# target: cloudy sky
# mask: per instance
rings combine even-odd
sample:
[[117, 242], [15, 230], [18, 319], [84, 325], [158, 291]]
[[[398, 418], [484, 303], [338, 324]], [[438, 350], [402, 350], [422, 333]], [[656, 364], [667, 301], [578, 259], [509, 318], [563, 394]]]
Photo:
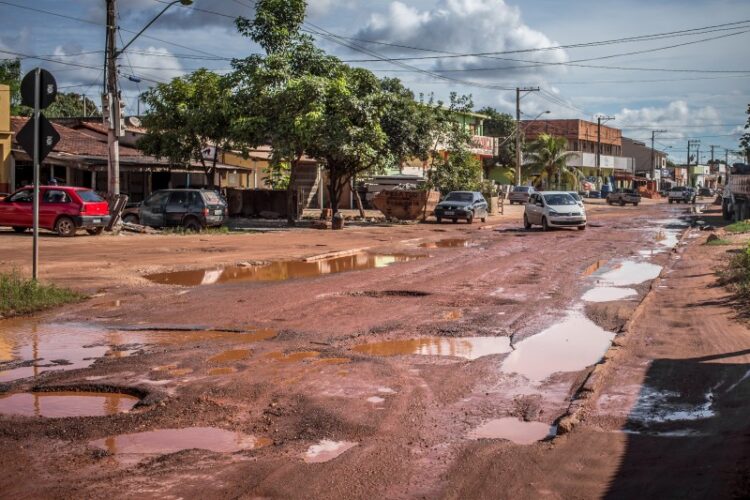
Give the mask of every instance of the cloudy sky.
[[[344, 60], [371, 69], [379, 75], [401, 77], [416, 93], [432, 93], [445, 100], [451, 91], [472, 95], [476, 107], [491, 106], [514, 114], [516, 86], [541, 88], [522, 99], [523, 116], [530, 119], [549, 109], [548, 117], [593, 119], [598, 113], [616, 117], [610, 124], [622, 128], [626, 136], [650, 141], [651, 130], [659, 128], [657, 146], [669, 152], [676, 161], [685, 161], [687, 139], [699, 139], [704, 162], [712, 144], [721, 147], [715, 153], [723, 158], [725, 148], [736, 149], [750, 95], [750, 0], [620, 0], [616, 2], [532, 0], [309, 0], [306, 29], [314, 32], [320, 46]], [[98, 102], [101, 90], [104, 38], [105, 0], [0, 0], [0, 57], [21, 56], [24, 71], [39, 65], [51, 70], [65, 90], [85, 93]], [[225, 73], [230, 67], [230, 60], [258, 50], [234, 30], [233, 19], [240, 14], [251, 18], [253, 0], [195, 0], [192, 7], [174, 5], [119, 59], [122, 84], [130, 113], [136, 112], [138, 91], [203, 66]], [[166, 0], [118, 0], [121, 46], [166, 5]], [[130, 82], [129, 76], [139, 77], [141, 83]]]

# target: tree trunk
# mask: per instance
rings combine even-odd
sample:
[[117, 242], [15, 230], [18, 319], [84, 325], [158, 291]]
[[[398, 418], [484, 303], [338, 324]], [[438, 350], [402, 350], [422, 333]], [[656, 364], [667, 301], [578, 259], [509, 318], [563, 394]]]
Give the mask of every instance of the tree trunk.
[[290, 174], [289, 183], [286, 192], [287, 218], [287, 222], [289, 226], [294, 226], [296, 221], [297, 215], [295, 200], [295, 192], [298, 164], [302, 155], [298, 155], [296, 159], [290, 163]]

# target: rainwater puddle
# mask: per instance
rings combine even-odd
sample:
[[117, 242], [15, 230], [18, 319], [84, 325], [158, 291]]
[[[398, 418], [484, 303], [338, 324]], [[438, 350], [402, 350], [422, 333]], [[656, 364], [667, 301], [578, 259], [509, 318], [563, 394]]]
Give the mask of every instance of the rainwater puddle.
[[237, 370], [235, 368], [229, 367], [223, 367], [219, 368], [213, 368], [208, 371], [209, 376], [215, 376], [228, 375], [236, 372]]
[[189, 449], [200, 449], [222, 453], [228, 453], [259, 448], [272, 442], [267, 438], [259, 438], [254, 436], [212, 427], [191, 427], [179, 429], [163, 429], [151, 431], [113, 436], [93, 441], [89, 444], [95, 447], [105, 450], [114, 455], [129, 454], [167, 454]]
[[648, 386], [643, 386], [636, 403], [630, 412], [629, 419], [643, 424], [701, 420], [711, 418], [716, 414], [712, 407], [713, 395], [711, 391], [705, 394], [703, 403], [686, 403], [679, 393], [674, 391], [660, 391]]
[[548, 437], [553, 437], [556, 433], [556, 427], [539, 422], [525, 422], [513, 417], [507, 417], [488, 421], [470, 432], [468, 436], [471, 439], [505, 439], [517, 444], [528, 445], [542, 440]]
[[320, 463], [327, 462], [339, 456], [359, 444], [357, 442], [325, 440], [321, 440], [318, 444], [310, 446], [303, 456], [305, 462], [310, 463]]
[[229, 266], [213, 269], [182, 271], [152, 274], [144, 277], [155, 283], [188, 286], [208, 285], [222, 283], [251, 281], [258, 282], [279, 281], [303, 278], [308, 278], [337, 273], [387, 267], [393, 264], [412, 261], [427, 256], [402, 254], [380, 255], [365, 253], [360, 253], [335, 258], [313, 261], [277, 261], [255, 266]]
[[236, 349], [234, 350], [228, 350], [209, 358], [208, 361], [210, 363], [225, 363], [244, 360], [249, 358], [253, 352], [248, 349]]
[[347, 364], [351, 362], [351, 358], [338, 357], [340, 358], [327, 358], [319, 359], [314, 363], [321, 365], [332, 365]]
[[386, 400], [382, 397], [378, 396], [371, 396], [366, 399], [366, 401], [372, 404], [380, 404], [384, 402]]
[[608, 261], [606, 260], [598, 260], [590, 265], [584, 270], [583, 275], [584, 276], [589, 276], [600, 270], [603, 266], [605, 266]]
[[449, 238], [451, 239], [443, 239], [438, 241], [428, 242], [423, 243], [419, 245], [422, 248], [436, 249], [437, 248], [464, 248], [470, 246], [469, 240], [465, 239]]
[[354, 351], [364, 354], [380, 356], [414, 355], [462, 357], [466, 359], [473, 360], [486, 355], [507, 353], [511, 351], [510, 338], [506, 337], [470, 337], [458, 338], [436, 337], [423, 337], [418, 339], [397, 340], [357, 345], [353, 347]]
[[140, 399], [129, 395], [114, 393], [80, 392], [33, 392], [31, 393], [21, 393], [0, 397], [0, 414], [52, 418], [102, 416], [108, 416], [129, 411]]
[[639, 262], [630, 260], [626, 260], [621, 263], [615, 268], [602, 274], [598, 278], [600, 282], [616, 287], [639, 284], [657, 278], [662, 270], [662, 266], [646, 262]]
[[633, 297], [637, 295], [636, 290], [629, 288], [607, 287], [596, 287], [585, 292], [582, 297], [582, 300], [588, 302], [596, 302], [596, 303], [620, 300]]
[[302, 351], [294, 352], [287, 354], [280, 351], [273, 352], [269, 353], [264, 357], [277, 361], [284, 362], [297, 362], [302, 361], [306, 359], [316, 358], [321, 354], [316, 351]]
[[604, 330], [587, 318], [579, 311], [571, 311], [564, 320], [539, 333], [523, 340], [515, 345], [515, 349], [502, 361], [501, 370], [505, 373], [516, 373], [536, 382], [541, 382], [554, 373], [578, 371], [599, 361], [611, 344], [615, 334]]

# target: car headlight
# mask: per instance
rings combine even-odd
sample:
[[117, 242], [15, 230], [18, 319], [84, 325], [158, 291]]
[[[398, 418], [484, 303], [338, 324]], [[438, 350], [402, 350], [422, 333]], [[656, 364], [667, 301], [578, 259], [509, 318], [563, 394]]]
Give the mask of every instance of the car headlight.
[[549, 212], [550, 215], [558, 215], [560, 214], [556, 211], [552, 209], [550, 209]]

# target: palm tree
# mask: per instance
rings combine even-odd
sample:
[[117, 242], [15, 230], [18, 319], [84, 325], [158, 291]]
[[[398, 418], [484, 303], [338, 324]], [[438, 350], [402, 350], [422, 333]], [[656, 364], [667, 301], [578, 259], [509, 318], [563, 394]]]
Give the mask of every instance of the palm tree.
[[546, 181], [547, 187], [553, 183], [558, 190], [563, 179], [566, 185], [569, 181], [574, 188], [578, 186], [579, 182], [583, 177], [581, 172], [576, 168], [567, 166], [567, 159], [577, 153], [566, 151], [567, 142], [565, 138], [543, 133], [529, 146], [528, 165], [535, 179], [534, 183], [538, 188]]

